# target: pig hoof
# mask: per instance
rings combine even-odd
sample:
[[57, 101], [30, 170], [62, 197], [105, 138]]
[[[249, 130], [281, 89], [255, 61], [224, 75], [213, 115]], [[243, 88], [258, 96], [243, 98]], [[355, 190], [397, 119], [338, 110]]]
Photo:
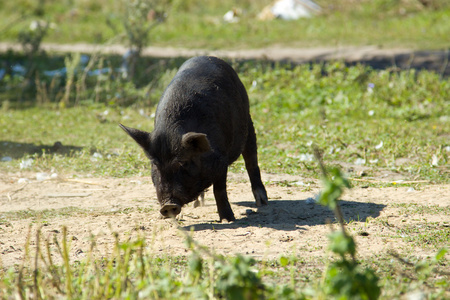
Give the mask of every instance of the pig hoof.
[[253, 190], [254, 197], [256, 202], [256, 206], [259, 207], [263, 205], [267, 205], [268, 203], [267, 193], [266, 193], [265, 189], [261, 188], [263, 189], [257, 189]]
[[221, 217], [220, 220], [221, 224], [224, 219], [226, 223], [228, 223], [236, 221], [235, 217], [233, 216], [235, 215], [231, 215], [227, 217]]
[[160, 209], [160, 213], [165, 217], [168, 218], [177, 216], [181, 211], [181, 207], [180, 205], [172, 204], [166, 204]]
[[231, 219], [229, 220], [225, 218], [223, 219], [222, 220], [221, 218], [220, 223], [222, 223], [226, 224], [231, 223], [237, 220], [233, 219]]

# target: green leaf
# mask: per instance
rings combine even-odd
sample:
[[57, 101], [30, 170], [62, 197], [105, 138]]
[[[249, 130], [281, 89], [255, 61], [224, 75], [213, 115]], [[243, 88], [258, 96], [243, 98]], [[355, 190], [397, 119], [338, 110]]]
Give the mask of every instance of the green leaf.
[[197, 255], [195, 254], [190, 258], [189, 263], [189, 269], [190, 273], [193, 277], [197, 277], [201, 275], [202, 273], [203, 266], [203, 262], [201, 258]]
[[288, 258], [287, 258], [283, 256], [281, 257], [280, 258], [280, 263], [283, 267], [287, 266], [289, 262]]
[[341, 171], [337, 168], [330, 168], [328, 171], [331, 176], [331, 179], [327, 177], [323, 178], [324, 186], [319, 196], [319, 204], [329, 207], [332, 211], [336, 208], [338, 199], [340, 198], [343, 193], [343, 188], [350, 188], [350, 184], [348, 180], [342, 175]]
[[334, 232], [329, 235], [330, 243], [329, 247], [331, 251], [342, 256], [345, 256], [345, 254], [349, 254], [353, 256], [355, 255], [356, 251], [356, 246], [354, 241], [352, 237], [350, 236], [345, 235], [344, 233], [340, 231], [335, 231], [337, 232]]
[[439, 250], [435, 257], [436, 261], [438, 261], [442, 259], [447, 254], [448, 250], [449, 249], [443, 248]]

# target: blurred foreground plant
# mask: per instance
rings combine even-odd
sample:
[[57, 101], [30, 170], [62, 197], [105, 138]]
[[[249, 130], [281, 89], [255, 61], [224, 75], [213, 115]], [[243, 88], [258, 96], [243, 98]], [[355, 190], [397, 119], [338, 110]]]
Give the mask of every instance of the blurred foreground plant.
[[336, 217], [341, 227], [341, 230], [332, 232], [329, 236], [330, 243], [329, 248], [334, 254], [338, 255], [339, 259], [330, 263], [323, 275], [322, 290], [326, 298], [333, 297], [337, 299], [378, 299], [381, 293], [380, 287], [378, 283], [379, 279], [373, 270], [369, 268], [363, 269], [355, 259], [356, 251], [356, 245], [354, 240], [347, 232], [345, 228], [343, 216], [338, 201], [342, 194], [345, 188], [350, 188], [350, 183], [337, 168], [326, 169], [322, 161], [320, 152], [316, 147], [314, 153], [322, 172], [322, 178], [324, 187], [319, 196], [318, 202], [334, 211]]
[[61, 232], [62, 236], [55, 235], [45, 238], [39, 227], [36, 231], [35, 240], [33, 241], [32, 227], [30, 226], [22, 265], [17, 271], [0, 269], [0, 295], [9, 299], [13, 295], [19, 299], [53, 299], [57, 298], [78, 299], [210, 299], [218, 298], [225, 299], [262, 299], [264, 288], [259, 272], [254, 268], [255, 260], [241, 255], [231, 258], [216, 255], [207, 248], [199, 245], [186, 233], [187, 244], [192, 253], [188, 261], [157, 256], [149, 252], [149, 246], [143, 237], [139, 237], [133, 241], [121, 241], [118, 233], [112, 233], [115, 241], [112, 253], [101, 258], [96, 258], [97, 246], [95, 238], [91, 238], [89, 249], [77, 250], [78, 254], [85, 257], [80, 261], [71, 261], [72, 254], [68, 229], [64, 226]]

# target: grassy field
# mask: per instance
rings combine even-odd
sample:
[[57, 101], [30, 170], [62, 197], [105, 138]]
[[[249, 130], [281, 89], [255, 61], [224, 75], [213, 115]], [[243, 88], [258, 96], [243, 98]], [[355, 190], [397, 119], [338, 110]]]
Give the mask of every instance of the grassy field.
[[[448, 37], [450, 10], [448, 2], [444, 0], [420, 1], [412, 0], [342, 1], [320, 0], [316, 1], [322, 8], [322, 12], [313, 18], [290, 21], [277, 20], [269, 21], [260, 21], [258, 16], [265, 6], [270, 4], [272, 0], [258, 1], [208, 1], [208, 6], [201, 1], [140, 1], [144, 3], [158, 3], [151, 5], [164, 12], [166, 20], [151, 31], [149, 45], [197, 48], [257, 48], [275, 44], [282, 46], [299, 47], [353, 45], [373, 45], [383, 47], [405, 47], [417, 49], [444, 49], [450, 46]], [[33, 21], [44, 20], [53, 23], [43, 42], [69, 43], [84, 42], [102, 44], [111, 40], [127, 42], [123, 20], [126, 9], [124, 1], [116, 0], [86, 1], [20, 0], [15, 2], [1, 1], [0, 6], [0, 41], [16, 41], [19, 34], [27, 31]], [[238, 9], [240, 21], [232, 24], [224, 22], [222, 18], [225, 13], [233, 8]], [[168, 2], [172, 4], [161, 5]]]
[[[296, 66], [256, 62], [234, 63], [234, 65], [248, 90], [251, 101], [251, 109], [260, 147], [259, 154], [262, 168], [265, 172], [284, 173], [317, 177], [317, 169], [312, 158], [312, 144], [316, 145], [323, 150], [325, 163], [341, 165], [352, 177], [377, 177], [386, 174], [386, 180], [424, 180], [437, 183], [449, 183], [448, 164], [450, 152], [447, 134], [450, 130], [448, 94], [450, 90], [450, 82], [431, 72], [403, 71], [399, 72], [375, 71], [363, 66], [349, 67], [339, 62], [324, 65], [320, 64]], [[12, 92], [20, 93], [21, 85], [11, 83], [0, 97], [4, 99], [0, 121], [2, 128], [2, 143], [0, 149], [3, 156], [11, 156], [15, 160], [1, 165], [1, 169], [16, 169], [24, 157], [29, 156], [36, 158], [35, 169], [47, 169], [54, 168], [64, 173], [86, 173], [105, 176], [131, 176], [143, 171], [140, 162], [144, 157], [117, 125], [121, 123], [151, 131], [153, 124], [152, 114], [163, 89], [175, 72], [180, 59], [173, 60], [149, 62], [149, 66], [162, 74], [148, 84], [136, 88], [128, 82], [120, 79], [92, 78], [87, 83], [88, 88], [82, 93], [78, 88], [79, 82], [71, 90], [71, 104], [80, 96], [80, 104], [74, 107], [61, 108], [58, 96], [63, 94], [64, 86], [55, 91], [37, 92], [37, 97], [43, 99], [42, 105], [25, 109], [12, 109], [31, 105], [27, 97], [33, 98], [33, 89], [22, 95], [23, 100], [5, 101]], [[94, 152], [100, 153], [108, 160], [108, 164], [98, 164], [90, 162]], [[64, 147], [62, 153], [71, 155], [53, 155], [51, 146], [60, 141]], [[236, 172], [243, 169], [243, 161], [239, 160], [231, 169]], [[41, 155], [43, 148], [47, 155]]]
[[[331, 240], [325, 257], [301, 257], [302, 248], [277, 259], [252, 259], [242, 256], [220, 256], [192, 240], [188, 232], [178, 231], [186, 240], [186, 256], [153, 255], [151, 235], [130, 240], [113, 232], [113, 253], [99, 259], [90, 254], [100, 248], [94, 235], [89, 240], [90, 249], [83, 260], [69, 260], [71, 238], [64, 227], [58, 229], [58, 238], [51, 240], [38, 230], [58, 220], [84, 216], [125, 215], [132, 212], [150, 214], [145, 209], [129, 207], [114, 212], [70, 207], [62, 209], [8, 211], [0, 213], [0, 231], [4, 233], [20, 221], [29, 222], [31, 227], [22, 253], [23, 264], [7, 269], [0, 263], [0, 299], [7, 299], [174, 299], [330, 299], [344, 293], [344, 298], [376, 299], [379, 294], [374, 286], [381, 287], [381, 299], [394, 299], [417, 293], [427, 299], [442, 299], [449, 297], [448, 224], [449, 207], [412, 203], [393, 202], [387, 206], [404, 219], [397, 228], [387, 216], [362, 221], [349, 219], [345, 222], [350, 234], [362, 236], [366, 228], [380, 226], [382, 239], [406, 242], [400, 253], [376, 253], [356, 259], [351, 240], [344, 235]], [[438, 186], [450, 183], [450, 80], [440, 74], [427, 71], [389, 69], [375, 70], [363, 65], [350, 66], [340, 61], [299, 65], [248, 60], [231, 62], [249, 92], [252, 116], [258, 137], [260, 167], [264, 173], [293, 175], [313, 181], [321, 176], [321, 170], [313, 155], [314, 144], [321, 150], [324, 164], [340, 168], [355, 188], [410, 188], [419, 190], [425, 186]], [[148, 160], [131, 139], [118, 127], [119, 123], [146, 130], [152, 131], [155, 105], [184, 58], [162, 59], [142, 58], [132, 80], [122, 71], [122, 57], [94, 54], [89, 57], [76, 54], [57, 56], [32, 51], [27, 54], [8, 52], [0, 56], [1, 70], [6, 70], [0, 81], [0, 181], [15, 185], [11, 178], [42, 172], [73, 180], [93, 177], [122, 178], [150, 176]], [[315, 18], [286, 22], [280, 20], [259, 21], [256, 16], [269, 1], [210, 1], [208, 6], [200, 1], [174, 1], [166, 7], [167, 19], [150, 31], [149, 45], [201, 48], [250, 48], [274, 45], [297, 47], [349, 45], [373, 45], [422, 49], [449, 48], [450, 8], [446, 1], [346, 1], [317, 1], [324, 11]], [[70, 43], [80, 42], [105, 43], [110, 40], [125, 43], [123, 21], [124, 2], [111, 0], [91, 1], [0, 1], [0, 41], [16, 41], [20, 33], [27, 33], [31, 22], [40, 19], [55, 23], [44, 37], [43, 42]], [[222, 22], [223, 13], [234, 7], [242, 10], [239, 23], [229, 24]], [[229, 168], [232, 173], [244, 173], [244, 161], [240, 159]], [[290, 188], [295, 182], [281, 181], [264, 183]], [[9, 203], [12, 195], [2, 190], [0, 199]], [[417, 247], [428, 255], [423, 257], [413, 251]], [[334, 189], [340, 189], [340, 184], [328, 184]], [[315, 245], [319, 249], [326, 249], [326, 245]], [[336, 286], [348, 288], [344, 292]], [[362, 286], [371, 287], [361, 292]]]

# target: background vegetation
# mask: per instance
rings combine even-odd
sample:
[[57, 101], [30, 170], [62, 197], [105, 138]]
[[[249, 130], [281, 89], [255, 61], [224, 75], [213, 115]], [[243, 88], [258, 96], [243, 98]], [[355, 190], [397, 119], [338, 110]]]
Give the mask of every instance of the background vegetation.
[[[298, 66], [257, 62], [233, 63], [247, 89], [251, 100], [251, 111], [258, 136], [261, 167], [265, 172], [284, 173], [317, 177], [317, 168], [312, 157], [311, 145], [315, 143], [323, 150], [325, 163], [341, 165], [352, 177], [379, 177], [385, 172], [389, 183], [401, 177], [405, 180], [422, 180], [440, 183], [449, 182], [448, 163], [450, 152], [448, 134], [450, 125], [448, 96], [450, 89], [449, 81], [430, 71], [376, 71], [364, 66], [349, 67], [340, 62]], [[24, 81], [16, 77], [5, 86], [0, 96], [4, 99], [0, 119], [3, 143], [0, 147], [3, 156], [10, 156], [16, 159], [0, 166], [11, 170], [18, 167], [22, 158], [28, 155], [35, 158], [35, 170], [53, 168], [68, 175], [79, 172], [107, 176], [129, 176], [148, 171], [141, 152], [116, 124], [122, 123], [148, 130], [153, 129], [153, 114], [157, 101], [183, 59], [156, 60], [148, 59], [136, 71], [152, 75], [138, 78], [153, 78], [149, 83], [140, 85], [123, 78], [114, 69], [114, 58], [105, 57], [98, 63], [111, 66], [106, 73], [84, 78], [84, 71], [73, 75], [73, 86], [68, 88], [65, 75], [51, 78], [37, 76], [34, 85], [24, 89]], [[106, 161], [102, 164], [92, 163], [91, 156], [96, 152], [101, 153]], [[241, 172], [245, 167], [240, 160], [232, 166], [232, 171]], [[16, 107], [26, 107], [37, 102], [41, 105], [26, 109], [12, 109]], [[51, 147], [56, 142], [61, 142], [64, 147], [58, 150]], [[45, 67], [53, 64], [40, 60]]]
[[[149, 173], [144, 155], [117, 126], [119, 122], [146, 130], [152, 130], [155, 105], [184, 58], [157, 59], [141, 57], [142, 46], [150, 45], [201, 48], [252, 48], [273, 45], [295, 47], [353, 45], [375, 45], [385, 47], [411, 47], [417, 49], [444, 49], [449, 47], [450, 9], [447, 1], [380, 0], [374, 1], [317, 1], [323, 8], [322, 13], [313, 18], [287, 22], [281, 20], [259, 21], [256, 16], [270, 1], [201, 1], [159, 1], [20, 0], [0, 2], [0, 41], [19, 42], [23, 51], [10, 51], [0, 54], [0, 172], [7, 174], [21, 171], [56, 172], [62, 176], [135, 176]], [[318, 145], [325, 164], [338, 166], [359, 185], [389, 186], [422, 182], [449, 183], [450, 82], [442, 73], [392, 68], [378, 71], [363, 65], [350, 66], [341, 61], [298, 65], [260, 61], [230, 61], [247, 88], [251, 101], [251, 110], [258, 136], [261, 167], [265, 172], [286, 173], [308, 177], [321, 177], [321, 167], [314, 161], [312, 144]], [[115, 254], [100, 261], [89, 259], [74, 264], [67, 259], [67, 240], [53, 241], [65, 263], [57, 267], [45, 256], [49, 246], [42, 243], [36, 254], [26, 253], [25, 266], [0, 271], [0, 296], [7, 298], [167, 298], [290, 299], [342, 297], [368, 299], [397, 297], [416, 288], [426, 289], [428, 298], [437, 299], [448, 296], [448, 263], [443, 249], [422, 263], [414, 258], [380, 256], [375, 260], [356, 261], [351, 236], [334, 234], [330, 239], [334, 260], [317, 263], [328, 268], [316, 268], [299, 279], [296, 269], [304, 262], [298, 257], [283, 257], [275, 261], [255, 261], [246, 257], [219, 257], [186, 236], [192, 257], [154, 257], [145, 252], [146, 239], [124, 243], [117, 237]], [[123, 43], [131, 50], [125, 57], [99, 53], [58, 55], [41, 51], [41, 42], [72, 43], [81, 42], [107, 44]], [[334, 171], [336, 182], [326, 178], [330, 194], [349, 185], [338, 171]], [[231, 8], [238, 8], [240, 21], [232, 24], [223, 22], [222, 17]], [[443, 245], [448, 236], [434, 232], [424, 233], [430, 242]], [[240, 160], [231, 167], [232, 172], [243, 172], [244, 163]], [[342, 281], [353, 283], [349, 278], [356, 278], [359, 283], [342, 285]], [[46, 268], [36, 267], [38, 259]], [[392, 269], [402, 269], [393, 276]], [[366, 285], [368, 290], [354, 289]]]
[[[322, 8], [322, 12], [316, 17], [287, 22], [282, 20], [260, 21], [258, 17], [264, 7], [270, 4], [271, 0], [246, 0], [240, 1], [230, 0], [205, 2], [196, 0], [172, 0], [170, 6], [166, 5], [168, 1], [147, 1], [158, 14], [151, 14], [151, 22], [163, 17], [166, 21], [153, 29], [150, 40], [151, 45], [196, 48], [252, 48], [273, 45], [295, 47], [353, 45], [373, 45], [385, 47], [410, 47], [418, 49], [434, 49], [445, 48], [449, 46], [448, 34], [450, 27], [448, 20], [450, 15], [450, 4], [445, 0], [364, 0], [360, 1], [346, 0], [339, 1], [321, 0], [316, 1]], [[126, 23], [123, 21], [127, 1], [117, 0], [101, 0], [97, 1], [81, 0], [19, 0], [15, 1], [1, 1], [0, 6], [0, 40], [15, 41], [18, 34], [29, 28], [31, 22], [38, 20], [46, 21], [52, 23], [45, 41], [59, 43], [73, 43], [82, 42], [103, 44], [122, 34]], [[240, 21], [232, 24], [224, 22], [222, 18], [225, 13], [234, 8], [239, 12]]]

